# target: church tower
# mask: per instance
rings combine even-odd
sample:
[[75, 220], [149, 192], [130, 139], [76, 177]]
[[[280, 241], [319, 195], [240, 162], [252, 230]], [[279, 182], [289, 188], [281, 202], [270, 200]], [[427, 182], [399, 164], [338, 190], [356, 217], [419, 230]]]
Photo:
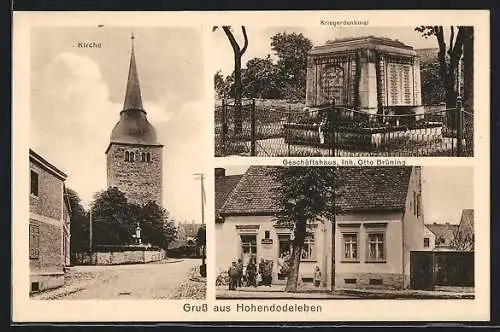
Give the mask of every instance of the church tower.
[[120, 114], [120, 119], [113, 129], [110, 138], [110, 142], [106, 150], [107, 166], [107, 187], [115, 187], [125, 193], [130, 203], [145, 204], [152, 200], [162, 206], [162, 155], [163, 145], [158, 142], [155, 129], [148, 121], [146, 112], [143, 107], [134, 51], [134, 36], [132, 35], [132, 44], [129, 71], [123, 108]]

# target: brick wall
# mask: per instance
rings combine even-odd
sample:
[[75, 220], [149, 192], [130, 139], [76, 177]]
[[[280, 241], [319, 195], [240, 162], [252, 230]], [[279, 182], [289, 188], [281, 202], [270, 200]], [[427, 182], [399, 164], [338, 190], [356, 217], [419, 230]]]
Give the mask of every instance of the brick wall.
[[63, 203], [62, 201], [63, 181], [62, 181], [33, 163], [30, 163], [30, 169], [38, 173], [38, 196], [36, 197], [30, 194], [30, 212], [38, 214], [58, 220], [61, 218], [61, 211]]
[[116, 252], [111, 252], [75, 253], [75, 259], [78, 265], [109, 265], [122, 264], [143, 263], [159, 261], [165, 258], [166, 254], [164, 249], [158, 250], [126, 251]]
[[63, 264], [61, 253], [62, 249], [61, 246], [62, 240], [60, 227], [43, 222], [34, 219], [30, 219], [30, 224], [39, 226], [39, 252], [38, 259], [30, 259], [30, 270], [32, 274], [43, 273], [63, 272]]
[[[162, 148], [150, 146], [112, 144], [107, 154], [107, 172], [108, 186], [115, 186], [124, 193], [131, 202], [140, 203], [146, 203], [150, 200], [154, 200], [161, 205], [162, 199]], [[139, 156], [134, 163], [125, 161], [125, 151], [132, 151]], [[151, 162], [141, 162], [140, 157], [142, 152], [151, 152]]]

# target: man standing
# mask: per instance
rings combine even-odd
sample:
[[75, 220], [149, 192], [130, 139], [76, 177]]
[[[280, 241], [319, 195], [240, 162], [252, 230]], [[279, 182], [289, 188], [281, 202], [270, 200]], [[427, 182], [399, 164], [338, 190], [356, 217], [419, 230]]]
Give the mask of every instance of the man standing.
[[263, 258], [262, 257], [259, 263], [258, 272], [261, 277], [261, 284], [265, 285], [265, 265], [266, 265]]
[[233, 261], [228, 271], [229, 277], [229, 290], [236, 290], [237, 281], [238, 277], [238, 269], [236, 264], [237, 263]]
[[242, 287], [243, 271], [243, 264], [241, 259], [238, 259], [237, 267], [238, 273], [237, 283], [237, 287]]
[[253, 259], [253, 257], [248, 264], [246, 270], [246, 271], [248, 286], [252, 286], [256, 287], [257, 286], [256, 279], [256, 275], [257, 269]]

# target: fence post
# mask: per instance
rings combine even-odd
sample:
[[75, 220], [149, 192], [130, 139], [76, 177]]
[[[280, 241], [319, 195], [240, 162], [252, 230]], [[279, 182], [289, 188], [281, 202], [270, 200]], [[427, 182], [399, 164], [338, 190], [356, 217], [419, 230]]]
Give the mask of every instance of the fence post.
[[226, 106], [226, 102], [225, 98], [223, 98], [222, 103], [222, 128], [221, 143], [222, 155], [225, 156], [226, 154], [226, 137], [228, 128], [227, 121]]
[[463, 122], [462, 103], [462, 99], [460, 95], [458, 95], [457, 98], [456, 102], [457, 122], [457, 156], [462, 156], [463, 154], [463, 146], [462, 142], [463, 136]]
[[255, 104], [255, 99], [252, 99], [251, 110], [251, 156], [256, 156], [256, 123]]
[[332, 98], [330, 111], [328, 113], [328, 120], [330, 136], [330, 156], [335, 156], [335, 127], [335, 122], [336, 102], [335, 98]]
[[287, 118], [288, 126], [285, 131], [285, 136], [287, 143], [287, 155], [290, 156], [290, 140], [291, 142], [290, 135], [290, 130], [289, 125], [291, 121], [291, 105], [288, 105], [288, 111]]

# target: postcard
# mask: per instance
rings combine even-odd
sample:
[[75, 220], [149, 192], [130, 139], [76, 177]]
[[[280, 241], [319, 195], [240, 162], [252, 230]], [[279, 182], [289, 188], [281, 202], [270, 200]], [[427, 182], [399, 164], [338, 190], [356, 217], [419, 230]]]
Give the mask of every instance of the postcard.
[[410, 321], [488, 321], [490, 295], [489, 136], [489, 14], [488, 10], [378, 11], [178, 12], [14, 12], [13, 38], [13, 146], [12, 293], [14, 322], [153, 322]]

